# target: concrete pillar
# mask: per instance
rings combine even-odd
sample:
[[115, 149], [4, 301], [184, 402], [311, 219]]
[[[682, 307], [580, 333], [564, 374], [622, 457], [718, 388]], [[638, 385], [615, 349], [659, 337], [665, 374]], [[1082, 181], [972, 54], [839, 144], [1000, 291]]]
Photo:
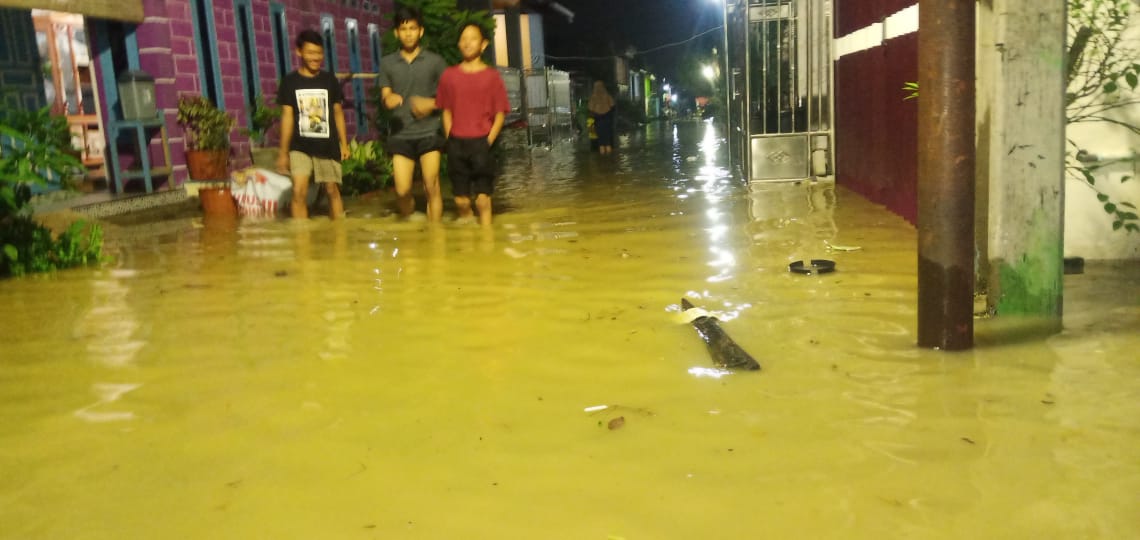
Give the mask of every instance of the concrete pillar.
[[989, 60], [982, 62], [979, 79], [992, 82], [987, 87], [989, 129], [980, 138], [979, 144], [987, 144], [989, 206], [986, 242], [987, 308], [998, 317], [1021, 316], [1034, 327], [1049, 333], [1061, 330], [1063, 269], [1065, 122], [1064, 100], [1065, 86], [1064, 60], [1065, 50], [1066, 4], [1065, 0], [992, 0], [992, 15], [983, 17], [985, 41], [979, 43], [979, 52]]
[[520, 20], [521, 12], [517, 4], [505, 9], [505, 29], [507, 41], [508, 62], [509, 66], [514, 68], [523, 69], [525, 64], [523, 56], [521, 24]]
[[948, 350], [968, 349], [973, 346], [974, 239], [975, 139], [975, 0], [922, 0], [919, 5], [919, 41], [918, 220], [918, 346]]

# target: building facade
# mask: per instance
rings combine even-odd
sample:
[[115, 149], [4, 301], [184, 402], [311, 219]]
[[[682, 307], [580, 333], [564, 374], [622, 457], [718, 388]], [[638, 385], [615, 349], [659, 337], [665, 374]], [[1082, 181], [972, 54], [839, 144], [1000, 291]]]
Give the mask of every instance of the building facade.
[[[295, 68], [294, 38], [303, 29], [316, 29], [325, 37], [326, 69], [336, 72], [344, 81], [346, 123], [349, 137], [370, 138], [375, 130], [369, 124], [368, 93], [375, 78], [350, 75], [375, 72], [381, 55], [381, 33], [386, 30], [393, 0], [146, 0], [120, 3], [71, 1], [50, 3], [52, 10], [65, 9], [81, 23], [73, 27], [70, 40], [52, 40], [57, 57], [44, 57], [43, 44], [49, 41], [42, 30], [37, 34], [37, 19], [60, 17], [61, 13], [38, 10], [37, 4], [48, 7], [49, 3], [1, 0], [0, 7], [1, 40], [0, 79], [8, 91], [3, 95], [5, 106], [31, 108], [48, 104], [47, 95], [70, 94], [69, 84], [88, 84], [88, 93], [77, 98], [89, 100], [78, 109], [54, 106], [60, 114], [67, 114], [73, 123], [73, 132], [85, 132], [80, 143], [91, 163], [113, 150], [121, 159], [116, 167], [105, 167], [109, 185], [114, 185], [114, 177], [142, 165], [131, 124], [125, 121], [116, 80], [125, 72], [139, 69], [154, 79], [154, 96], [158, 120], [142, 130], [150, 167], [161, 173], [155, 184], [178, 185], [186, 179], [183, 138], [176, 120], [178, 97], [184, 94], [201, 94], [236, 117], [239, 128], [247, 126], [254, 103], [275, 97], [278, 79]], [[238, 129], [232, 133], [231, 169], [248, 165], [250, 140]], [[67, 69], [60, 70], [59, 50], [69, 49]], [[50, 64], [65, 76], [47, 77], [44, 65]], [[128, 191], [138, 187], [127, 181]], [[170, 163], [161, 163], [169, 155]]]

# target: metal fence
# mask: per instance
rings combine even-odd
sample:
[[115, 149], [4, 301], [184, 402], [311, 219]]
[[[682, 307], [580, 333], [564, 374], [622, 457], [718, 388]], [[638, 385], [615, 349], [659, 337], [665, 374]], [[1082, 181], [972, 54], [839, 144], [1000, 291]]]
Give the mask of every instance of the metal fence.
[[524, 70], [500, 67], [499, 70], [506, 87], [511, 110], [506, 119], [507, 123], [523, 121], [527, 130], [527, 144], [532, 145], [550, 145], [574, 138], [574, 104], [571, 93], [571, 83], [569, 73], [548, 68], [531, 70]]

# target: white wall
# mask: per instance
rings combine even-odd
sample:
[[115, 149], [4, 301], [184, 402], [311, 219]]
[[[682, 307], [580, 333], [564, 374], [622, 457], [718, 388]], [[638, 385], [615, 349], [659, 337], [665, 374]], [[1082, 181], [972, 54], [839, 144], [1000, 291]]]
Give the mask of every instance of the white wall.
[[[1065, 256], [1081, 256], [1087, 259], [1140, 259], [1140, 233], [1112, 230], [1113, 216], [1105, 212], [1094, 191], [1082, 180], [1071, 178], [1066, 180], [1065, 223]], [[1099, 124], [1082, 123], [1068, 126], [1066, 135], [1078, 145], [1099, 158], [1101, 163], [1115, 162], [1096, 171], [1096, 187], [1117, 202], [1129, 202], [1140, 207], [1140, 177], [1136, 160], [1140, 155], [1140, 137], [1119, 126], [1105, 123]], [[1112, 117], [1140, 126], [1140, 104], [1116, 112]], [[1131, 35], [1126, 37], [1126, 43], [1137, 44], [1140, 37], [1140, 17], [1134, 15]], [[1121, 183], [1121, 177], [1132, 176], [1126, 183]], [[1133, 92], [1133, 97], [1140, 97], [1140, 92]], [[1140, 210], [1128, 209], [1134, 213], [1140, 214]]]

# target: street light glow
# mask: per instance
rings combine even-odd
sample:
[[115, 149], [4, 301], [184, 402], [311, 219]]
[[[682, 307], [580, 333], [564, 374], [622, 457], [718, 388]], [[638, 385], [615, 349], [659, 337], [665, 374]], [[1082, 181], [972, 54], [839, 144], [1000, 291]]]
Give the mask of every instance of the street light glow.
[[711, 81], [715, 77], [715, 72], [714, 68], [710, 65], [705, 65], [702, 70], [702, 74]]

